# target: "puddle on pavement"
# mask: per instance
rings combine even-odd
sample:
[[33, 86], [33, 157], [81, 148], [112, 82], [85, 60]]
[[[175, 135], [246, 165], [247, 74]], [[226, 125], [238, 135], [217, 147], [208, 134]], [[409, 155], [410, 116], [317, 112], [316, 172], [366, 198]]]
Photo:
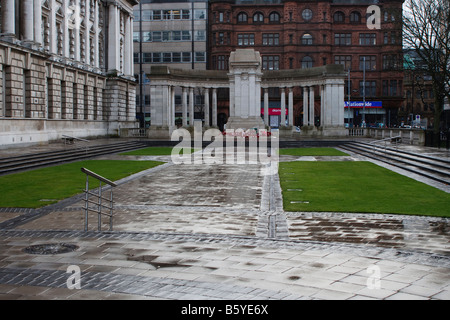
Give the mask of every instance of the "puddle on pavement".
[[129, 255], [127, 258], [128, 261], [133, 261], [146, 263], [150, 265], [156, 269], [164, 268], [179, 267], [188, 267], [188, 265], [185, 265], [180, 263], [179, 264], [180, 260], [174, 260], [171, 262], [155, 262], [153, 261], [159, 257], [159, 256], [148, 255], [144, 255], [140, 256]]
[[289, 233], [291, 239], [322, 241], [327, 242], [342, 242], [358, 244], [369, 244], [383, 247], [420, 249], [427, 250], [428, 247], [438, 254], [450, 255], [449, 249], [437, 250], [438, 247], [447, 248], [450, 241], [450, 225], [446, 220], [438, 221], [431, 221], [423, 220], [419, 218], [395, 219], [386, 218], [386, 219], [355, 218], [333, 217], [335, 218], [313, 217], [309, 218], [303, 217], [297, 217], [290, 221]]

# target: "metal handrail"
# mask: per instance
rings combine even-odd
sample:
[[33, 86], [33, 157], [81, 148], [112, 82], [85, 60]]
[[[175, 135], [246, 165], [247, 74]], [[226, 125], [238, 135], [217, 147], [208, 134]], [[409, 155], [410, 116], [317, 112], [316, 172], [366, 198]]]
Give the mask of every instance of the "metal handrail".
[[[109, 223], [110, 227], [109, 230], [112, 231], [113, 227], [113, 211], [114, 207], [113, 194], [113, 187], [117, 187], [117, 184], [106, 178], [96, 173], [85, 168], [81, 168], [81, 171], [86, 174], [86, 187], [84, 191], [85, 193], [85, 205], [84, 209], [85, 213], [85, 221], [84, 232], [88, 231], [88, 216], [89, 210], [98, 214], [98, 231], [101, 231], [101, 215], [107, 215], [110, 219]], [[97, 194], [89, 191], [89, 176], [90, 176], [98, 180], [100, 183]], [[104, 197], [102, 194], [102, 182], [111, 186], [110, 191], [110, 195], [109, 199]], [[89, 195], [97, 198], [96, 202], [89, 199]], [[102, 208], [108, 209], [109, 213], [102, 212]], [[97, 208], [89, 207], [89, 203], [94, 204]], [[102, 200], [108, 201], [108, 205], [102, 204]]]
[[398, 141], [402, 139], [402, 138], [400, 135], [398, 136], [386, 138], [379, 140], [368, 143], [372, 145], [373, 145], [373, 149], [375, 152], [375, 144], [382, 142], [384, 142], [384, 151], [386, 154], [387, 150], [387, 141], [395, 142], [396, 144], [396, 148], [398, 151]]
[[[62, 137], [64, 140], [64, 144], [67, 145], [67, 140], [76, 140], [89, 143], [90, 141], [88, 140], [76, 137], [67, 135], [62, 135]], [[89, 148], [87, 144], [84, 146], [84, 150], [87, 155]], [[81, 150], [81, 147], [80, 148]]]
[[85, 142], [91, 142], [88, 140], [72, 136], [66, 135], [62, 135], [62, 136], [65, 140], [66, 142], [66, 139], [70, 139], [77, 140]]

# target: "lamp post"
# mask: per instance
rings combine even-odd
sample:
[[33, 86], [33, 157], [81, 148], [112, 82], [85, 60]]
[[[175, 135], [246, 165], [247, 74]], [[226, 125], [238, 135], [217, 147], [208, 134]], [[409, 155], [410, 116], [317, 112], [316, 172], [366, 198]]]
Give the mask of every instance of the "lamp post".
[[366, 103], [365, 99], [365, 95], [366, 77], [366, 71], [365, 73], [366, 65], [366, 59], [367, 58], [363, 57], [363, 106], [362, 123], [362, 127], [366, 128], [365, 121], [365, 107]]
[[143, 93], [143, 80], [142, 51], [142, 36], [143, 38], [142, 31], [142, 1], [140, 1], [139, 4], [139, 16], [140, 14], [139, 21], [139, 65], [140, 69], [139, 82], [139, 87], [140, 87], [139, 91], [140, 97], [139, 101], [140, 105], [140, 115], [141, 113], [140, 126], [141, 128], [145, 128], [145, 111], [143, 108], [143, 104], [145, 97]]

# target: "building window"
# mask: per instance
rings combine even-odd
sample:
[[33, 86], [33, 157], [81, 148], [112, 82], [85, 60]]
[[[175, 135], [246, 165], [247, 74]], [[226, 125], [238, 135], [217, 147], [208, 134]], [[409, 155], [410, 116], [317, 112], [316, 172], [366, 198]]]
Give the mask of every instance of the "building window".
[[184, 20], [188, 20], [192, 19], [190, 17], [190, 10], [182, 10], [182, 19]]
[[248, 17], [246, 13], [242, 12], [238, 14], [237, 19], [238, 23], [247, 23], [248, 21]]
[[133, 53], [133, 60], [135, 64], [136, 64], [140, 62], [139, 57], [139, 53]]
[[280, 21], [280, 14], [276, 12], [272, 12], [269, 16], [269, 21], [272, 23], [279, 23]]
[[191, 39], [191, 32], [189, 31], [182, 31], [182, 41], [190, 41]]
[[168, 63], [172, 62], [172, 55], [169, 51], [168, 53], [166, 52], [164, 53], [163, 54], [163, 61], [164, 63]]
[[268, 46], [280, 45], [279, 44], [279, 34], [277, 33], [275, 34], [263, 34], [263, 45]]
[[181, 39], [181, 31], [172, 31], [172, 39], [170, 40], [176, 41], [180, 41]]
[[343, 12], [339, 11], [338, 11], [334, 13], [333, 17], [333, 21], [336, 23], [343, 23], [345, 20], [345, 16]]
[[350, 22], [355, 24], [360, 23], [361, 23], [361, 14], [359, 12], [355, 11], [353, 11], [352, 13], [351, 11], [350, 18]]
[[143, 63], [151, 63], [152, 61], [152, 53], [143, 53]]
[[397, 33], [394, 31], [392, 31], [391, 34], [391, 44], [396, 44], [397, 42]]
[[304, 69], [308, 68], [312, 68], [313, 66], [313, 59], [309, 56], [305, 56], [302, 60], [302, 68]]
[[[385, 80], [383, 80], [383, 88], [382, 86], [383, 93], [382, 91], [383, 96], [399, 96], [401, 95], [402, 85], [402, 81], [394, 80], [389, 80], [391, 81]], [[411, 95], [411, 92], [408, 93]]]
[[206, 62], [206, 52], [195, 52], [195, 62]]
[[313, 13], [311, 9], [304, 9], [302, 12], [302, 16], [304, 20], [308, 21], [312, 19]]
[[181, 18], [181, 10], [172, 10], [172, 19], [176, 20], [180, 20]]
[[181, 62], [181, 52], [173, 52], [172, 55], [172, 62], [177, 63]]
[[191, 62], [191, 53], [189, 52], [182, 52], [182, 62]]
[[383, 40], [384, 38], [383, 42], [384, 44], [388, 44], [389, 39], [388, 34], [388, 32], [384, 32], [384, 35]]
[[218, 35], [218, 44], [220, 45], [224, 44], [224, 34], [223, 32], [219, 32]]
[[153, 20], [161, 20], [162, 16], [161, 14], [161, 10], [153, 10]]
[[219, 55], [217, 59], [217, 70], [224, 70], [228, 69], [226, 67], [226, 57], [223, 55]]
[[344, 65], [344, 70], [348, 70], [351, 69], [351, 64], [352, 56], [350, 55], [336, 55], [334, 59], [334, 63], [336, 64], [340, 64]]
[[313, 38], [311, 34], [308, 33], [303, 35], [301, 41], [302, 45], [312, 45], [313, 43]]
[[152, 56], [153, 63], [160, 63], [161, 61], [161, 53], [153, 53], [153, 58]]
[[359, 38], [359, 44], [362, 45], [376, 45], [376, 34], [374, 33], [360, 33]]
[[166, 20], [170, 20], [171, 18], [171, 10], [163, 10], [163, 19]]
[[401, 65], [401, 60], [398, 56], [394, 54], [395, 55], [383, 55], [383, 70], [398, 70]]
[[364, 70], [364, 57], [365, 59], [365, 70], [368, 71], [372, 71], [376, 70], [376, 56], [360, 56], [360, 63], [359, 68], [360, 70]]
[[140, 40], [140, 33], [138, 32], [133, 32], [133, 42], [139, 42]]
[[335, 45], [351, 45], [351, 33], [336, 33], [335, 36]]
[[197, 20], [202, 20], [206, 19], [206, 10], [204, 9], [195, 9], [194, 12], [194, 19]]
[[152, 40], [152, 32], [143, 32], [143, 37], [142, 41], [147, 42], [151, 42]]
[[152, 11], [150, 10], [143, 10], [142, 13], [142, 21], [151, 21], [152, 17]]
[[264, 21], [264, 17], [262, 13], [258, 12], [253, 15], [253, 23], [263, 23]]
[[153, 38], [153, 42], [161, 42], [162, 40], [162, 33], [158, 31], [157, 32], [153, 32], [152, 34]]
[[279, 70], [279, 56], [263, 56], [262, 59], [263, 66], [263, 70]]
[[241, 46], [251, 46], [255, 44], [254, 41], [254, 34], [238, 34], [238, 45]]
[[360, 81], [360, 88], [359, 92], [360, 96], [364, 96], [364, 88], [365, 90], [365, 96], [368, 97], [372, 97], [376, 96], [376, 81], [366, 81], [365, 84], [365, 89], [364, 86], [364, 82], [362, 81]]
[[196, 31], [196, 32], [194, 40], [197, 41], [205, 41], [206, 39], [206, 31], [204, 30], [200, 30]]

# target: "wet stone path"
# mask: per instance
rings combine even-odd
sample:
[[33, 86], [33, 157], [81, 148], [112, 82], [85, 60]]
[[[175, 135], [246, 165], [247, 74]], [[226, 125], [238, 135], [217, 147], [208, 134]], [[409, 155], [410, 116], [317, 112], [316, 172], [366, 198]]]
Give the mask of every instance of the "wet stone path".
[[[48, 210], [24, 211], [0, 208], [0, 298], [11, 299], [35, 298], [54, 299], [348, 299], [450, 299], [450, 240], [448, 219], [391, 215], [338, 213], [283, 212], [278, 175], [266, 175], [270, 170], [263, 165], [177, 165], [169, 163], [124, 180], [114, 191], [115, 199], [114, 232], [96, 232], [97, 216], [91, 213], [89, 232], [83, 232], [84, 217], [83, 203], [79, 197]], [[68, 253], [49, 255], [33, 255], [23, 250], [30, 245], [62, 242], [76, 245], [78, 249]], [[79, 266], [82, 272], [82, 290], [68, 290], [66, 268], [71, 265]], [[382, 287], [371, 291], [367, 285], [367, 268], [377, 266], [381, 271]], [[343, 157], [342, 161], [361, 161], [354, 157]], [[107, 230], [107, 222], [104, 218], [102, 229]]]

